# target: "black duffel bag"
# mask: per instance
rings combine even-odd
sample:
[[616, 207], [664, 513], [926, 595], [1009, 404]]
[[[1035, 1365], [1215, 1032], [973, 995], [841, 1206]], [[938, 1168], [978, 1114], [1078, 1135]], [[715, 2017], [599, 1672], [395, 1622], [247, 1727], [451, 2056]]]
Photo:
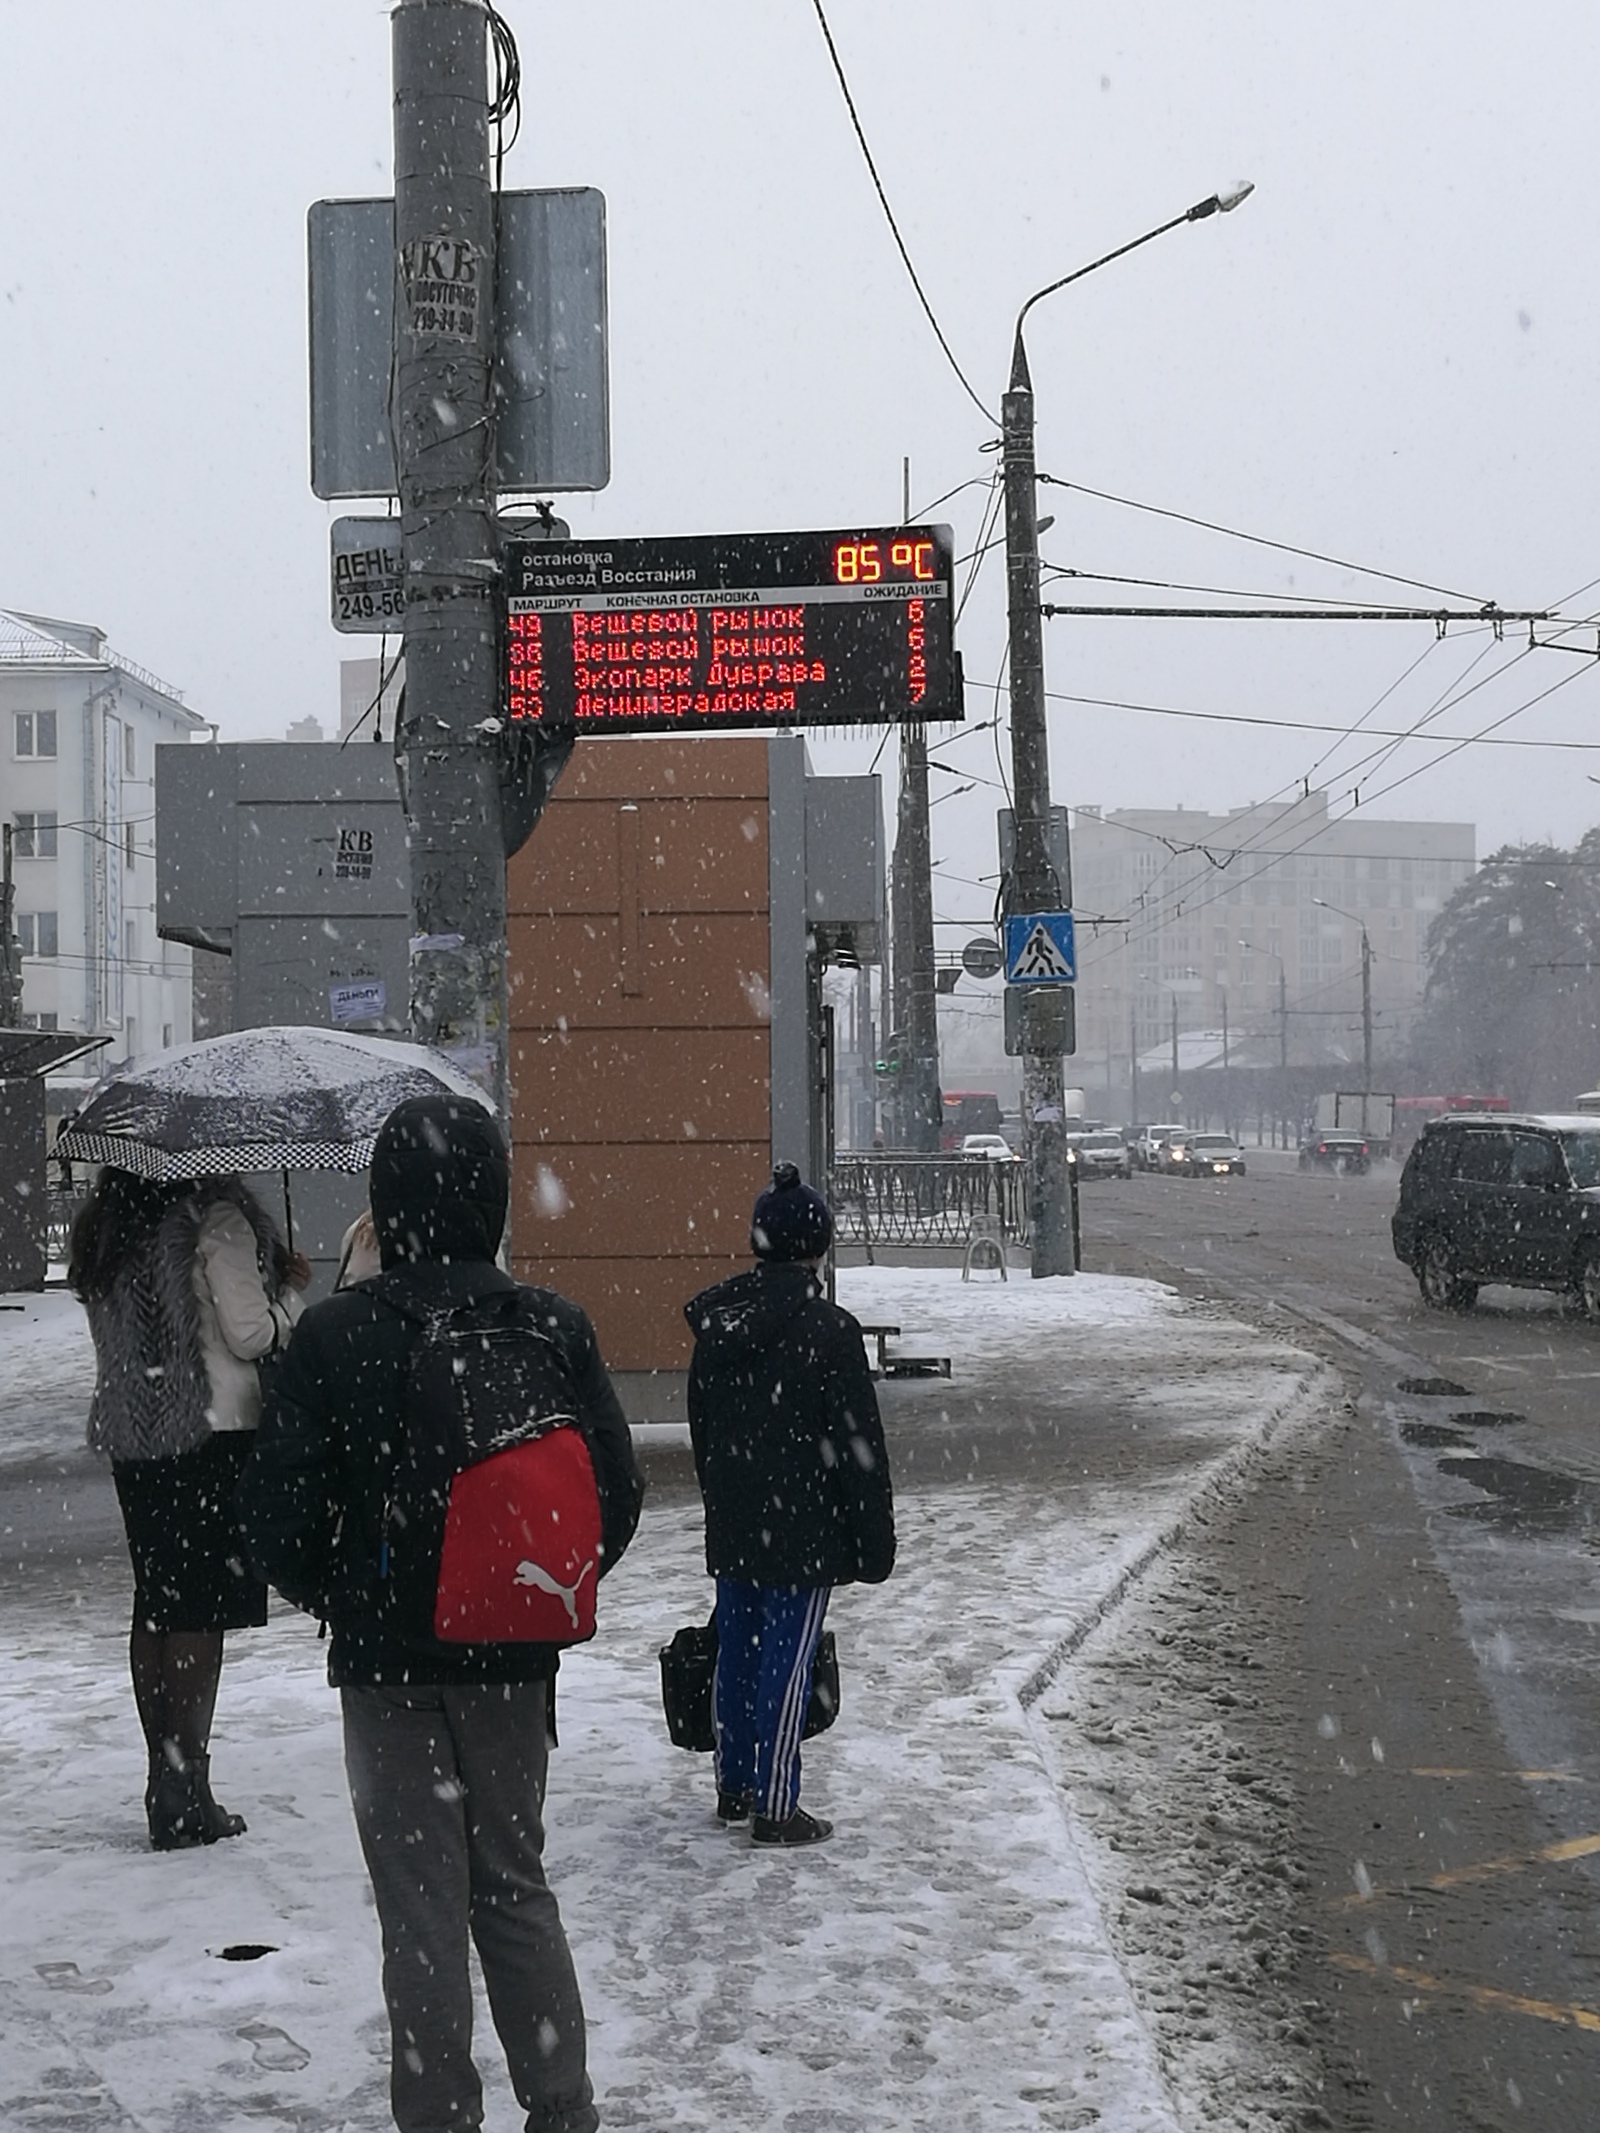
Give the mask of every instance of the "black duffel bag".
[[[718, 1635], [714, 1616], [707, 1624], [684, 1626], [660, 1651], [663, 1707], [672, 1744], [694, 1752], [710, 1752], [714, 1746], [712, 1718], [713, 1683], [718, 1649]], [[813, 1663], [811, 1688], [802, 1737], [809, 1739], [827, 1730], [835, 1721], [840, 1707], [840, 1679], [834, 1633], [824, 1628], [819, 1637]]]

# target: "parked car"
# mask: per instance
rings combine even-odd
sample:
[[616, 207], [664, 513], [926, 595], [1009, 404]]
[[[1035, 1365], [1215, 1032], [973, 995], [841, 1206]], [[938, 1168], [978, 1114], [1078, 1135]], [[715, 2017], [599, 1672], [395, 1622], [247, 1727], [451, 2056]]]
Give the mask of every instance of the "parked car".
[[1371, 1156], [1369, 1144], [1360, 1134], [1342, 1131], [1313, 1134], [1301, 1142], [1298, 1155], [1298, 1167], [1302, 1170], [1320, 1168], [1343, 1174], [1365, 1174], [1370, 1170]]
[[1131, 1174], [1132, 1164], [1129, 1150], [1118, 1133], [1107, 1129], [1083, 1134], [1076, 1142], [1076, 1155], [1081, 1178], [1098, 1177], [1128, 1178]]
[[992, 1161], [1013, 1162], [1021, 1160], [1001, 1133], [974, 1133], [963, 1136], [959, 1153], [964, 1158]]
[[1135, 1146], [1135, 1161], [1140, 1169], [1153, 1170], [1160, 1168], [1161, 1151], [1172, 1136], [1182, 1134], [1185, 1130], [1181, 1123], [1163, 1123], [1146, 1126]]
[[1395, 1253], [1416, 1275], [1425, 1304], [1444, 1310], [1468, 1310], [1486, 1282], [1567, 1292], [1592, 1319], [1600, 1320], [1600, 1118], [1589, 1116], [1458, 1114], [1428, 1124], [1404, 1164], [1391, 1231]]
[[1244, 1175], [1247, 1168], [1243, 1151], [1231, 1136], [1219, 1133], [1195, 1133], [1173, 1138], [1167, 1144], [1164, 1163], [1174, 1174], [1192, 1177]]

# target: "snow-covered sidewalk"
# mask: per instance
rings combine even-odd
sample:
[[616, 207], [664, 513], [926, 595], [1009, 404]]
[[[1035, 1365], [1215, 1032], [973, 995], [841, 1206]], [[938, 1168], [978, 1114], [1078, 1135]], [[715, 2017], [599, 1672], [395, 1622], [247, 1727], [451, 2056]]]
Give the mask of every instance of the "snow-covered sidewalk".
[[[887, 1388], [891, 1439], [978, 1388], [998, 1411], [1050, 1379], [1059, 1403], [1114, 1382], [1130, 1412], [1165, 1418], [1168, 1456], [1147, 1468], [1135, 1437], [1119, 1470], [1068, 1476], [1059, 1490], [965, 1480], [901, 1491], [899, 1568], [888, 1586], [840, 1593], [833, 1610], [845, 1687], [839, 1726], [807, 1749], [806, 1798], [839, 1822], [836, 1840], [815, 1852], [772, 1856], [714, 1824], [708, 1765], [665, 1742], [655, 1651], [677, 1625], [707, 1612], [697, 1509], [682, 1489], [658, 1492], [632, 1551], [605, 1586], [600, 1639], [564, 1664], [547, 1855], [584, 1983], [596, 2084], [607, 2126], [690, 2133], [1012, 2133], [1037, 2128], [1153, 2133], [1181, 2124], [1110, 1946], [1028, 1703], [1041, 1678], [1205, 1487], [1266, 1432], [1308, 1419], [1329, 1388], [1314, 1360], [1143, 1284], [1104, 1278], [964, 1286], [956, 1273], [860, 1268], [840, 1274], [841, 1301], [936, 1340], [955, 1362], [952, 1383]], [[145, 1851], [138, 1802], [144, 1772], [124, 1673], [125, 1577], [120, 1566], [86, 1565], [7, 1585], [0, 1634], [0, 2125], [317, 2133], [388, 2125], [374, 1922], [345, 1799], [336, 1716], [313, 1626], [288, 1612], [232, 1642], [214, 1744], [218, 1793], [250, 1818], [248, 1837], [203, 1853], [156, 1857]], [[498, 2133], [518, 2123], [485, 2014], [481, 2053]]]
[[93, 1350], [82, 1305], [63, 1289], [51, 1289], [39, 1294], [0, 1296], [0, 1468], [78, 1452], [83, 1449], [86, 1413], [94, 1382]]

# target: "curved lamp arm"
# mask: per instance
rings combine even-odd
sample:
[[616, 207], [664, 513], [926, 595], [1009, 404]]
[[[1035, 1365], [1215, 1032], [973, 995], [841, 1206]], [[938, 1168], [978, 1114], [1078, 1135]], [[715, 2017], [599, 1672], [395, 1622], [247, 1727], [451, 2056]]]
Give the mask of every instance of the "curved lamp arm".
[[1016, 320], [1010, 390], [1031, 390], [1022, 331], [1027, 314], [1037, 302], [1181, 225], [1232, 211], [1246, 199], [1255, 188], [1251, 182], [1241, 181], [1227, 191], [1212, 195], [1153, 229], [1035, 292], [1023, 305]]

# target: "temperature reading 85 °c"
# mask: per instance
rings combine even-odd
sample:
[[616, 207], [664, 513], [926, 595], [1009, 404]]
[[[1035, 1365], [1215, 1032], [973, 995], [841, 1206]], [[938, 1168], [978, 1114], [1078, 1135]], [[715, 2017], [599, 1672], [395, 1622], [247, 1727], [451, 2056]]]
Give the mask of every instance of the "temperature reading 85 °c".
[[900, 540], [839, 543], [834, 550], [835, 581], [843, 585], [876, 583], [891, 580], [931, 581], [936, 575], [934, 564], [934, 543], [928, 540]]

